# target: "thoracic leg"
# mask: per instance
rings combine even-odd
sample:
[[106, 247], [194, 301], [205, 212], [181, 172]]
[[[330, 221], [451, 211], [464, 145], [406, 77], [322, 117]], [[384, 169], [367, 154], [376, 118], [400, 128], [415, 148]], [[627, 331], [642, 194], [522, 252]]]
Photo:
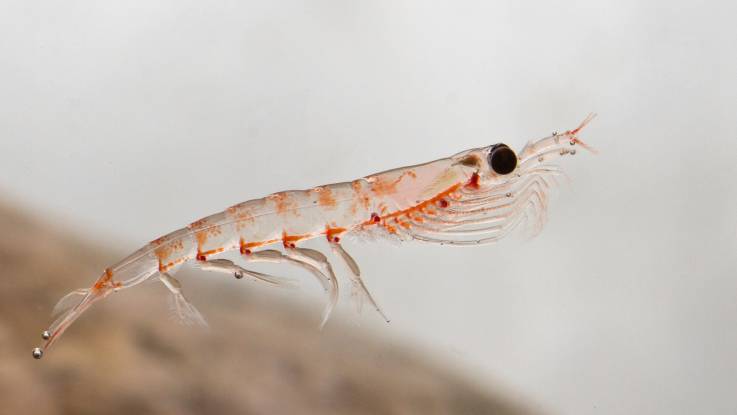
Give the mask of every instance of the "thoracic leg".
[[235, 276], [235, 278], [240, 279], [245, 275], [249, 276], [255, 279], [276, 285], [291, 285], [292, 281], [288, 279], [246, 269], [227, 259], [212, 259], [214, 260], [201, 261], [197, 261], [194, 265], [202, 270], [223, 273]]
[[318, 251], [304, 248], [288, 248], [285, 254], [276, 250], [269, 250], [259, 251], [244, 255], [246, 261], [255, 262], [289, 263], [306, 270], [316, 277], [329, 295], [329, 300], [322, 314], [321, 328], [325, 325], [330, 315], [338, 300], [338, 287], [337, 280], [332, 269], [325, 256]]
[[339, 289], [337, 279], [332, 268], [325, 255], [316, 250], [305, 248], [295, 248], [286, 249], [286, 256], [296, 264], [303, 267], [317, 276], [321, 276], [326, 279], [329, 298], [329, 302], [323, 312], [323, 316], [320, 328], [324, 327], [339, 298]]

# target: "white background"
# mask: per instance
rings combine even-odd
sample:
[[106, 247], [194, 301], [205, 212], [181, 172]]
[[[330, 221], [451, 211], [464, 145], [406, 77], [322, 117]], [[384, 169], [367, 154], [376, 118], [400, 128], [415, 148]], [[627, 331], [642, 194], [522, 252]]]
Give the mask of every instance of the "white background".
[[[509, 239], [493, 247], [461, 249], [411, 244], [347, 244], [365, 271], [367, 282], [393, 320], [387, 327], [371, 312], [362, 319], [374, 330], [410, 341], [488, 382], [501, 385], [551, 412], [564, 414], [733, 413], [737, 410], [737, 195], [735, 187], [737, 78], [735, 6], [734, 2], [658, 1], [476, 2], [340, 1], [288, 2], [217, 1], [33, 2], [4, 0], [0, 4], [0, 188], [3, 196], [124, 254], [165, 233], [229, 205], [277, 191], [353, 179], [373, 172], [447, 156], [464, 149], [504, 141], [518, 149], [528, 140], [573, 127], [591, 111], [600, 115], [581, 136], [601, 152], [595, 156], [583, 153], [562, 162], [572, 181], [557, 193], [546, 229], [534, 240]], [[351, 309], [344, 306], [337, 317], [350, 318]]]

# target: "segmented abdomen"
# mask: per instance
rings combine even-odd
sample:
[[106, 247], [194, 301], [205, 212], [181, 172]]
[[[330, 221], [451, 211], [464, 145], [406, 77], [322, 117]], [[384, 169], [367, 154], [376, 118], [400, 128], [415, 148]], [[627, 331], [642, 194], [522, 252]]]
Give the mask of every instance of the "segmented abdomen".
[[280, 244], [290, 248], [300, 241], [324, 236], [331, 241], [347, 232], [355, 232], [374, 226], [382, 228], [391, 234], [403, 224], [401, 214], [431, 199], [454, 185], [467, 179], [461, 169], [453, 169], [447, 158], [430, 163], [384, 172], [353, 181], [316, 187], [312, 189], [280, 192], [263, 198], [247, 201], [196, 221], [188, 226], [158, 238], [112, 268], [118, 275], [137, 263], [140, 268], [153, 271], [167, 272], [192, 259], [206, 260], [209, 256], [236, 249], [245, 254], [267, 245]]

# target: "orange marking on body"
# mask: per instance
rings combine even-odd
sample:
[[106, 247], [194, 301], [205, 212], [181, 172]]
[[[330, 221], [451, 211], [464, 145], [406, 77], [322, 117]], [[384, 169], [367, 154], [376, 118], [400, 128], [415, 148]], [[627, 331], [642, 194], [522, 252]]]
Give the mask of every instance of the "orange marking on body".
[[170, 262], [166, 264], [159, 263], [159, 271], [161, 272], [165, 272], [169, 270], [171, 268], [186, 261], [186, 258], [179, 258], [175, 260]]
[[339, 242], [339, 235], [345, 232], [347, 228], [337, 227], [332, 227], [326, 226], [326, 230], [325, 233], [326, 237], [329, 242]]
[[242, 230], [254, 222], [254, 218], [250, 213], [246, 212], [240, 212], [235, 216], [236, 219], [235, 224], [235, 228], [237, 232]]
[[191, 223], [188, 227], [191, 229], [196, 229], [204, 227], [207, 223], [207, 218], [203, 218], [201, 219], [200, 219]]
[[351, 182], [351, 187], [352, 185], [353, 190], [357, 192], [361, 190], [361, 181], [360, 179], [356, 179]]
[[387, 180], [381, 176], [374, 176], [369, 178], [369, 182], [371, 183], [371, 191], [378, 196], [389, 195], [397, 192], [397, 187], [404, 177], [408, 176], [412, 178], [416, 178], [416, 173], [411, 170], [407, 170], [394, 180], [392, 181]]
[[280, 241], [280, 239], [272, 239], [274, 240], [260, 241], [244, 243], [240, 246], [244, 249], [248, 249], [263, 246], [272, 244]]
[[225, 249], [221, 247], [219, 248], [217, 248], [209, 250], [202, 252], [202, 256], [203, 255], [207, 256], [217, 254], [223, 252]]
[[95, 291], [100, 291], [107, 283], [111, 281], [113, 276], [113, 272], [111, 268], [106, 268], [103, 274], [96, 282], [93, 287], [94, 292]]
[[250, 255], [252, 252], [249, 246], [242, 237], [241, 239], [240, 237], [239, 244], [239, 249], [241, 254], [244, 255]]
[[318, 193], [318, 205], [326, 207], [335, 207], [337, 203], [334, 197], [330, 188], [326, 186], [325, 187], [321, 187], [313, 189]]
[[298, 241], [311, 237], [312, 235], [307, 234], [303, 235], [289, 235], [285, 232], [283, 232], [282, 240], [284, 248], [295, 248]]
[[160, 261], [162, 261], [169, 257], [170, 253], [171, 253], [172, 249], [171, 245], [167, 244], [163, 244], [165, 245], [161, 245], [154, 250], [154, 252], [157, 257]]
[[182, 240], [176, 240], [164, 243], [163, 243], [156, 248], [154, 252], [158, 259], [160, 263], [165, 262], [171, 255], [174, 252], [183, 250], [184, 246]]
[[280, 241], [279, 239], [275, 239], [263, 241], [247, 242], [242, 238], [240, 238], [239, 247], [241, 254], [246, 255], [250, 255], [252, 252], [252, 248], [255, 248], [263, 246], [272, 244]]
[[351, 182], [351, 186], [353, 190], [356, 195], [360, 195], [362, 190], [361, 181], [359, 180], [355, 180]]
[[396, 193], [396, 187], [399, 182], [399, 179], [392, 181], [388, 181], [378, 176], [371, 184], [371, 191], [378, 196], [388, 195]]
[[266, 197], [274, 201], [276, 208], [277, 214], [284, 214], [289, 211], [296, 208], [296, 204], [289, 195], [285, 192], [279, 192]]
[[443, 200], [458, 189], [462, 184], [459, 183], [454, 185], [433, 197], [409, 208], [397, 211], [381, 216], [375, 213], [372, 214], [370, 219], [362, 223], [362, 226], [374, 225], [383, 222], [385, 228], [391, 233], [396, 233], [396, 227], [387, 224], [388, 219], [392, 219], [401, 226], [407, 227], [412, 225], [408, 223], [403, 224], [398, 218], [406, 216], [411, 218], [414, 213], [421, 212], [425, 212], [429, 214], [434, 214], [437, 212], [431, 207]]
[[222, 248], [218, 248], [209, 250], [203, 252], [199, 252], [199, 250], [197, 254], [196, 259], [200, 261], [206, 261], [208, 256], [220, 253], [224, 251], [225, 249], [221, 247]]
[[193, 230], [195, 238], [197, 242], [197, 251], [196, 260], [205, 261], [208, 254], [214, 251], [202, 252], [202, 248], [205, 244], [210, 236], [216, 236], [222, 233], [221, 227], [219, 225], [207, 226], [208, 222], [207, 219], [201, 219], [189, 225], [189, 228]]
[[207, 242], [208, 236], [208, 231], [204, 230], [206, 231], [201, 231], [195, 232], [195, 237], [197, 241], [198, 249], [198, 251], [201, 247], [203, 245]]
[[240, 231], [247, 227], [250, 224], [254, 222], [254, 218], [252, 212], [246, 208], [244, 203], [227, 208], [227, 213], [234, 221], [235, 230]]
[[167, 236], [163, 236], [151, 242], [152, 245], [156, 246], [154, 253], [158, 259], [160, 272], [165, 272], [172, 266], [184, 261], [182, 258], [178, 259], [173, 262], [167, 262], [167, 259], [171, 256], [173, 252], [182, 251], [184, 248], [184, 244], [181, 239], [167, 240]]
[[351, 183], [355, 196], [354, 203], [351, 208], [351, 212], [355, 215], [359, 206], [363, 206], [364, 209], [368, 210], [371, 202], [371, 198], [363, 192], [362, 186], [361, 184], [362, 180], [355, 180], [351, 182]]

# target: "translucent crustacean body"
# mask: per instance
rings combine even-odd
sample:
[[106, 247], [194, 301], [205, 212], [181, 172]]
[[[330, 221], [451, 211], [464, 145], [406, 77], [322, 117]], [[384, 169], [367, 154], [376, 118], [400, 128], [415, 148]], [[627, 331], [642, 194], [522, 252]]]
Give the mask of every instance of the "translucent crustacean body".
[[468, 150], [447, 158], [375, 174], [354, 181], [321, 186], [306, 190], [279, 192], [261, 199], [247, 201], [196, 221], [188, 226], [156, 239], [104, 271], [91, 287], [73, 291], [60, 300], [54, 312], [60, 315], [43, 334], [44, 348], [34, 348], [33, 355], [38, 359], [88, 307], [111, 293], [132, 287], [156, 277], [170, 290], [177, 313], [184, 321], [206, 324], [199, 312], [184, 297], [180, 283], [171, 276], [183, 264], [189, 262], [203, 270], [229, 274], [239, 278], [245, 276], [278, 285], [288, 282], [279, 277], [250, 270], [227, 259], [214, 257], [225, 252], [238, 250], [244, 262], [267, 262], [296, 265], [313, 274], [329, 294], [329, 300], [323, 312], [322, 321], [324, 325], [338, 299], [338, 282], [332, 267], [323, 252], [298, 246], [302, 241], [324, 237], [334, 253], [345, 262], [349, 269], [354, 294], [367, 301], [386, 319], [361, 279], [359, 267], [341, 245], [341, 239], [348, 234], [367, 234], [459, 246], [484, 244], [499, 240], [525, 221], [533, 221], [537, 232], [544, 221], [549, 190], [562, 171], [551, 162], [563, 156], [575, 154], [577, 146], [588, 148], [576, 135], [594, 116], [589, 116], [577, 128], [530, 142], [517, 154], [504, 144]]

